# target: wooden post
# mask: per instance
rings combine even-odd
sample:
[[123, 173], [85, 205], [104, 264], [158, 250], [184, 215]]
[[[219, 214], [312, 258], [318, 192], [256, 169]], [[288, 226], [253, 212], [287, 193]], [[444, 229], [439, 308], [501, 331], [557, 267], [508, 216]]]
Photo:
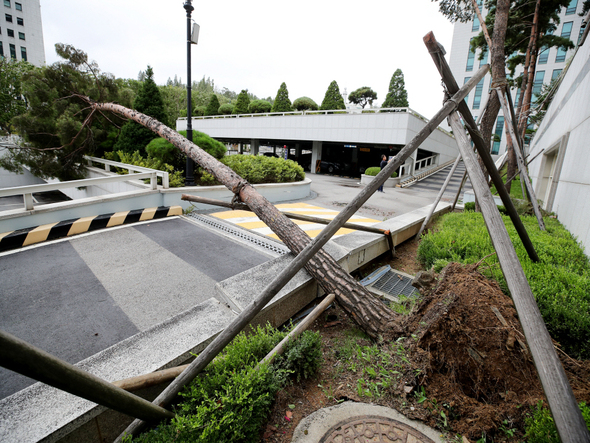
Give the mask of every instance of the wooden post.
[[[513, 204], [496, 167], [489, 151], [489, 147], [487, 142], [483, 140], [481, 134], [477, 129], [477, 125], [466, 103], [462, 102], [458, 104], [458, 109], [462, 116], [466, 124], [467, 129], [476, 148], [492, 180], [518, 234], [530, 258], [535, 262], [539, 262], [539, 258], [524, 226]], [[446, 61], [439, 45], [431, 31], [424, 38], [424, 42], [427, 47], [440, 74], [449, 94], [453, 94], [458, 90], [458, 86]]]
[[451, 211], [454, 211], [462, 189], [466, 181], [467, 175], [467, 171], [465, 171], [463, 175], [462, 180], [454, 200], [451, 209]]
[[[296, 255], [294, 259], [261, 293], [258, 298], [254, 300], [212, 341], [178, 378], [173, 381], [152, 403], [162, 406], [166, 405], [174, 399], [180, 390], [203, 370], [207, 365], [239, 332], [245, 328], [256, 315], [295, 275], [321, 248], [334, 234], [371, 196], [392, 174], [419, 146], [457, 106], [485, 75], [490, 66], [484, 65], [476, 72], [474, 76], [447, 101], [442, 108], [388, 164], [330, 223], [322, 232], [307, 244], [303, 250]], [[140, 420], [134, 420], [115, 441], [121, 443], [125, 435], [135, 435], [143, 429], [145, 423]], [[108, 104], [108, 108], [112, 108], [113, 104]]]
[[421, 235], [431, 218], [433, 213], [445, 192], [448, 185], [462, 156], [458, 155], [452, 167], [435, 200], [433, 205], [429, 211], [416, 237], [416, 243], [420, 240]]
[[175, 417], [173, 413], [142, 398], [127, 392], [96, 376], [80, 369], [4, 331], [0, 331], [0, 365], [6, 368], [75, 395], [123, 413], [130, 416], [144, 420], [158, 420]]
[[480, 167], [473, 153], [464, 128], [457, 113], [452, 113], [449, 120], [477, 198], [481, 207], [484, 219], [516, 309], [540, 379], [562, 442], [590, 442], [590, 435], [576, 401], [564, 370], [555, 351], [550, 337], [514, 248]]
[[545, 231], [545, 226], [534, 191], [530, 182], [527, 171], [526, 166], [522, 157], [519, 140], [514, 131], [514, 125], [512, 124], [511, 111], [508, 106], [505, 89], [500, 89], [496, 89], [505, 118], [509, 120], [506, 126], [510, 132], [511, 136], [517, 145], [514, 147], [518, 166], [521, 178], [521, 184], [523, 181], [530, 198], [534, 212], [541, 230]]

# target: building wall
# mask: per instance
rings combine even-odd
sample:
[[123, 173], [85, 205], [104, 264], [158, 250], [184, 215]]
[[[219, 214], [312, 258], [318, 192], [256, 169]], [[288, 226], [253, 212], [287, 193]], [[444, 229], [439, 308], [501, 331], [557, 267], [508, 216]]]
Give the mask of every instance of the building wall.
[[37, 66], [41, 66], [45, 64], [45, 57], [43, 36], [40, 4], [40, 0], [0, 0], [0, 41], [2, 45], [2, 52], [0, 55], [7, 59], [12, 58], [20, 61], [24, 59]]
[[590, 39], [588, 39], [578, 48], [557, 92], [530, 145], [530, 159], [529, 170], [537, 198], [543, 201], [543, 207], [550, 212], [554, 212], [567, 229], [585, 246], [586, 255], [590, 256], [590, 171], [589, 162], [590, 154], [588, 136], [590, 132], [590, 60]]
[[[449, 60], [449, 65], [460, 87], [476, 72], [480, 65], [479, 57], [482, 51], [477, 50], [473, 59], [473, 67], [471, 71], [466, 70], [470, 51], [470, 40], [481, 32], [481, 27], [474, 27], [474, 21], [466, 23], [457, 22], [454, 26], [452, 45]], [[583, 18], [578, 15], [582, 9], [582, 0], [573, 0], [571, 4], [577, 3], [575, 12], [567, 14], [565, 8], [561, 11], [560, 22], [554, 34], [561, 35], [563, 27], [572, 22], [570, 38], [573, 42], [577, 43]], [[555, 71], [564, 69], [568, 59], [573, 55], [573, 50], [567, 51], [564, 61], [556, 62], [557, 48], [548, 49], [547, 63], [537, 62], [536, 72], [544, 71], [543, 84], [549, 84]], [[472, 113], [476, 119], [483, 110], [488, 99], [491, 77], [489, 73], [484, 77], [479, 106], [474, 102], [476, 98], [476, 89], [472, 90], [467, 98], [467, 102]], [[503, 129], [500, 144], [492, 148], [493, 155], [500, 155], [504, 153], [506, 148], [506, 140], [505, 129]], [[512, 89], [512, 100], [516, 104], [516, 89]], [[522, 66], [515, 73], [516, 77], [522, 73]], [[503, 121], [503, 114], [500, 110], [500, 127]], [[485, 9], [482, 15], [486, 15]]]

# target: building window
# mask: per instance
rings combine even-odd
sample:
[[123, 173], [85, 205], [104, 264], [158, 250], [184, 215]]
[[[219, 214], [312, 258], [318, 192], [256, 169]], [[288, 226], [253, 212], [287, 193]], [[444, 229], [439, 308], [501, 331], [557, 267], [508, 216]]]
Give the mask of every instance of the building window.
[[24, 26], [24, 22], [23, 18], [17, 17], [17, 25], [19, 25]]
[[548, 60], [550, 50], [548, 49], [550, 48], [542, 48], [542, 52], [539, 55], [538, 60], [538, 64], [546, 64]]
[[504, 117], [502, 116], [498, 116], [497, 119], [496, 127], [495, 132], [494, 142], [493, 142], [491, 154], [495, 155], [499, 153], [499, 150], [502, 138], [504, 123]]
[[12, 23], [13, 19], [12, 21], [12, 15], [8, 14], [5, 14], [5, 18], [6, 22]]
[[486, 49], [483, 54], [483, 56], [481, 60], [480, 59], [479, 68], [488, 62], [488, 50]]
[[580, 28], [580, 30], [578, 38], [577, 45], [579, 45], [581, 41], [582, 37], [583, 36], [586, 25], [584, 22], [583, 22]]
[[475, 17], [473, 21], [472, 28], [472, 32], [480, 31], [479, 30], [480, 26], [480, 22], [478, 17]]
[[472, 109], [479, 109], [480, 107], [482, 93], [483, 91], [484, 79], [483, 77], [477, 85], [475, 89], [474, 99]]
[[556, 80], [554, 79], [558, 78], [562, 71], [562, 69], [554, 69], [552, 73], [551, 81]]
[[544, 79], [545, 71], [537, 71], [535, 74], [535, 78], [533, 84], [532, 92], [533, 96], [532, 101], [536, 101], [536, 96], [540, 93], [542, 88]]
[[472, 71], [473, 69], [474, 62], [475, 56], [475, 52], [472, 51], [471, 46], [471, 42], [470, 40], [469, 50], [466, 68], [466, 71]]
[[20, 3], [15, 2], [15, 9], [18, 11], [22, 11], [22, 4]]
[[[463, 82], [464, 86], [471, 78], [472, 77], [465, 77], [464, 79], [464, 84]], [[469, 93], [465, 98], [464, 100], [467, 105], [468, 103]]]
[[[566, 22], [568, 23], [564, 23], [562, 28], [561, 37], [568, 38], [570, 38], [573, 24], [573, 22]], [[560, 47], [559, 47], [557, 51], [557, 55], [555, 61], [556, 62], [561, 62], [565, 61], [567, 51]]]
[[11, 44], [9, 45], [10, 49], [10, 55], [12, 59], [16, 60], [16, 48], [14, 44]]
[[4, 6], [7, 7], [11, 7], [11, 1], [9, 0], [4, 0]]
[[27, 61], [27, 55], [26, 48], [21, 46], [21, 58], [23, 61]]
[[25, 34], [21, 32], [17, 33], [19, 34], [19, 39], [21, 40], [25, 40]]
[[7, 29], [7, 36], [10, 37], [14, 37], [14, 31], [11, 29]]
[[566, 11], [565, 15], [570, 15], [575, 13], [576, 11], [578, 0], [571, 0], [570, 3], [567, 8]]
[[3, 45], [2, 41], [0, 41], [0, 60], [3, 60], [4, 58]]

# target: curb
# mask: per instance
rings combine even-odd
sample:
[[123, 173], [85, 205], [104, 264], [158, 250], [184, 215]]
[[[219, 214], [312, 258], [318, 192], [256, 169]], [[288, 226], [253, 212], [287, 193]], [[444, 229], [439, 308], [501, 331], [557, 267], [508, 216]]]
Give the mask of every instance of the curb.
[[13, 231], [5, 233], [0, 233], [0, 252], [11, 250], [38, 243], [87, 232], [136, 222], [162, 218], [173, 216], [182, 215], [182, 206], [161, 206], [150, 208], [140, 209], [80, 218], [28, 228]]

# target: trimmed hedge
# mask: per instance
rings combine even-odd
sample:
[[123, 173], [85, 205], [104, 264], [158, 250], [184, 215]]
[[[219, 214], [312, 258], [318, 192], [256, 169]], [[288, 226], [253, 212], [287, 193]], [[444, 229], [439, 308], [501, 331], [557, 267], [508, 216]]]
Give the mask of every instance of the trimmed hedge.
[[[503, 219], [549, 332], [554, 339], [558, 341], [569, 354], [578, 358], [590, 359], [590, 268], [590, 264], [581, 247], [573, 236], [554, 218], [545, 218], [546, 231], [540, 231], [535, 217], [525, 215], [521, 218], [540, 259], [540, 263], [534, 263], [530, 260], [526, 251], [509, 218], [504, 215]], [[495, 251], [483, 220], [481, 213], [470, 212], [448, 214], [443, 217], [435, 230], [424, 236], [418, 249], [418, 258], [427, 269], [435, 265], [439, 267], [450, 261], [473, 264]], [[479, 271], [498, 282], [505, 293], [509, 291], [495, 255], [486, 259]]]
[[[365, 170], [364, 174], [370, 176], [376, 176], [381, 170], [381, 168], [379, 167], [370, 167]], [[396, 178], [398, 176], [397, 172], [393, 172], [391, 176], [392, 178]]]
[[285, 183], [301, 181], [305, 178], [305, 173], [302, 167], [292, 160], [285, 160], [281, 158], [262, 156], [240, 155], [231, 155], [223, 158], [222, 162], [232, 169], [239, 175], [251, 184], [270, 183]]

